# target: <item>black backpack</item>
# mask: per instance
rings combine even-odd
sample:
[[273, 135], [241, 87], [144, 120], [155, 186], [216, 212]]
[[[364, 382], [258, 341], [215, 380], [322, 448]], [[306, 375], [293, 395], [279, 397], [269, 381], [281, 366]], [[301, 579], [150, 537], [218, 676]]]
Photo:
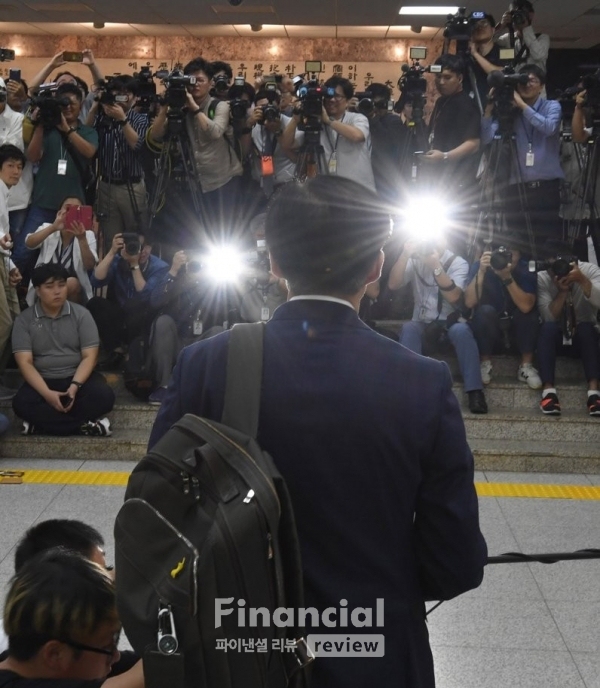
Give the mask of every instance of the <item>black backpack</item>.
[[[221, 424], [189, 414], [174, 425], [135, 468], [129, 480], [125, 501], [116, 519], [115, 530], [118, 610], [127, 636], [135, 650], [144, 657], [146, 685], [168, 688], [272, 688], [306, 685], [306, 668], [312, 659], [298, 626], [283, 628], [273, 625], [272, 611], [279, 607], [303, 608], [302, 568], [293, 512], [286, 485], [270, 457], [255, 441], [258, 425], [262, 363], [263, 324], [235, 325], [230, 334], [225, 402]], [[268, 608], [272, 624], [268, 627], [249, 626], [249, 609]], [[229, 600], [219, 603], [224, 611], [231, 610], [216, 629], [215, 598]], [[238, 625], [238, 600], [245, 600], [246, 626]]]

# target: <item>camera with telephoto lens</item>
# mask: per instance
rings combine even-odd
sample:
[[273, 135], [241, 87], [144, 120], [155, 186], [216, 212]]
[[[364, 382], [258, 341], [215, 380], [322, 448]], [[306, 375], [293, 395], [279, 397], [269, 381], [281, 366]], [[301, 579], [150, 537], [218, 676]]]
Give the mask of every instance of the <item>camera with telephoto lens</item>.
[[512, 263], [512, 251], [503, 246], [499, 246], [496, 250], [492, 251], [490, 258], [490, 264], [493, 269], [499, 271], [504, 270], [508, 265]]
[[70, 99], [66, 96], [56, 97], [57, 84], [53, 83], [41, 86], [37, 96], [32, 99], [31, 105], [32, 109], [39, 108], [39, 118], [40, 122], [45, 129], [51, 129], [61, 124], [63, 108], [70, 106]]
[[224, 95], [229, 89], [229, 81], [226, 75], [222, 74], [213, 77], [213, 87], [211, 95], [216, 96]]
[[514, 9], [509, 11], [508, 13], [511, 19], [511, 24], [515, 26], [525, 26], [529, 24], [529, 11], [525, 4], [521, 0], [517, 0], [513, 3]]
[[577, 257], [573, 255], [558, 255], [556, 258], [544, 261], [529, 261], [529, 272], [537, 272], [550, 270], [559, 280], [567, 276], [578, 263]]
[[[366, 116], [368, 116], [372, 114], [377, 106], [375, 101], [371, 92], [367, 90], [368, 91], [362, 92], [356, 92], [354, 95], [358, 102], [356, 108], [357, 111]], [[388, 103], [385, 103], [386, 108]]]
[[141, 251], [141, 244], [138, 235], [135, 233], [123, 233], [122, 238], [124, 242], [124, 249], [126, 253], [130, 256], [134, 256], [138, 255]]

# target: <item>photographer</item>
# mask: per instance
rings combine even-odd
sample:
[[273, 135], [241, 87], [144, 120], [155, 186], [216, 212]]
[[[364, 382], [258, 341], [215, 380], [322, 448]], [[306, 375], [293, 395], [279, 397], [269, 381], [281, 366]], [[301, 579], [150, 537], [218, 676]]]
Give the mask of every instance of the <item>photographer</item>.
[[467, 90], [474, 91], [476, 88], [482, 107], [486, 102], [489, 89], [487, 77], [492, 71], [502, 68], [502, 61], [500, 57], [500, 47], [494, 41], [494, 33], [495, 21], [492, 15], [486, 13], [484, 17], [475, 21], [472, 25], [471, 41], [469, 45], [475, 84], [469, 83]]
[[230, 64], [223, 61], [214, 61], [211, 63], [212, 77], [212, 83], [211, 96], [220, 100], [225, 101], [229, 101], [229, 90], [233, 77], [233, 72]]
[[527, 261], [522, 257], [518, 242], [510, 239], [494, 251], [485, 249], [480, 260], [472, 264], [465, 293], [465, 307], [474, 309], [471, 324], [480, 353], [483, 384], [490, 384], [492, 369], [491, 357], [495, 346], [503, 340], [507, 349], [510, 343], [510, 333], [514, 336], [521, 358], [517, 379], [533, 389], [541, 389], [542, 383], [537, 371], [533, 366], [533, 360], [539, 328], [539, 314], [535, 307], [537, 280], [535, 274], [529, 271]]
[[532, 25], [535, 14], [534, 5], [528, 0], [517, 0], [509, 4], [509, 9], [503, 14], [500, 24], [496, 26], [496, 34], [495, 41], [501, 47], [506, 48], [513, 47], [511, 38], [514, 38], [515, 57], [512, 64], [515, 68], [525, 64], [533, 64], [545, 71], [550, 44], [550, 37], [545, 34], [536, 34]]
[[585, 143], [590, 139], [593, 130], [592, 111], [587, 105], [587, 90], [582, 90], [575, 96], [575, 108], [573, 114], [571, 127], [572, 133], [572, 139], [574, 143]]
[[578, 261], [569, 245], [559, 241], [549, 241], [544, 246], [544, 256], [547, 261], [546, 270], [538, 272], [537, 278], [539, 310], [543, 321], [538, 342], [538, 360], [543, 389], [540, 407], [543, 413], [549, 415], [560, 415], [561, 409], [555, 386], [555, 365], [557, 353], [580, 354], [588, 386], [587, 403], [588, 412], [592, 416], [600, 416], [600, 354], [597, 321], [600, 308], [600, 268], [590, 263]]
[[[187, 86], [186, 107], [184, 111], [185, 128], [194, 157], [199, 186], [202, 192], [202, 202], [205, 215], [203, 219], [205, 232], [216, 237], [230, 231], [229, 222], [234, 219], [240, 189], [242, 166], [234, 147], [233, 132], [230, 122], [230, 112], [229, 103], [220, 101], [213, 104], [210, 94], [213, 73], [211, 64], [199, 56], [184, 67], [184, 75], [195, 78], [195, 83]], [[149, 140], [162, 143], [167, 133], [167, 118], [169, 107], [166, 103], [160, 107], [156, 118], [149, 131]]]
[[98, 186], [96, 209], [100, 219], [100, 225], [105, 251], [109, 249], [114, 235], [135, 229], [143, 233], [147, 222], [147, 197], [140, 151], [144, 143], [148, 127], [148, 117], [133, 110], [137, 95], [137, 80], [127, 75], [120, 75], [111, 80], [100, 89], [87, 119], [87, 125], [92, 124], [98, 133], [98, 170], [100, 178]]
[[41, 224], [54, 222], [57, 213], [65, 197], [74, 198], [85, 198], [85, 186], [90, 168], [98, 146], [98, 136], [94, 129], [80, 123], [79, 119], [82, 97], [80, 89], [72, 84], [64, 84], [57, 89], [54, 98], [49, 98], [49, 113], [53, 117], [48, 121], [44, 119], [45, 115], [42, 108], [38, 108], [31, 114], [35, 128], [27, 150], [27, 157], [33, 163], [40, 163], [34, 182], [32, 202], [22, 232], [24, 237], [36, 231]]
[[[564, 176], [560, 161], [560, 133], [562, 113], [560, 103], [541, 97], [547, 75], [540, 68], [532, 64], [523, 66], [519, 73], [528, 75], [528, 83], [516, 85], [511, 101], [515, 112], [513, 122], [515, 139], [516, 159], [512, 159], [505, 202], [507, 213], [507, 224], [510, 229], [519, 233], [519, 239], [525, 245], [529, 244], [524, 213], [528, 212], [531, 222], [534, 243], [538, 248], [548, 239], [560, 239], [562, 235], [562, 222], [559, 216], [560, 202], [560, 183]], [[495, 115], [495, 92], [493, 88], [481, 124], [483, 145], [491, 142], [499, 128], [499, 122]], [[521, 207], [524, 194], [526, 205]]]
[[391, 90], [385, 84], [377, 83], [371, 83], [368, 88], [363, 99], [357, 104], [358, 110], [368, 118], [371, 136], [372, 149], [371, 154], [371, 162], [377, 193], [384, 202], [396, 207], [399, 203], [403, 178], [401, 169], [403, 153], [409, 133], [401, 118], [388, 111], [388, 106], [391, 96]]
[[483, 389], [477, 344], [472, 331], [460, 312], [468, 271], [468, 264], [463, 258], [454, 255], [445, 248], [445, 241], [441, 240], [432, 245], [409, 240], [405, 245], [388, 278], [388, 286], [392, 291], [411, 283], [414, 305], [412, 320], [403, 324], [400, 334], [400, 344], [421, 355], [423, 348], [435, 349], [445, 345], [448, 339], [456, 352], [470, 411], [475, 414], [486, 414], [488, 410]]
[[[368, 121], [364, 115], [346, 111], [354, 92], [351, 82], [345, 78], [334, 76], [327, 80], [323, 87], [325, 94], [321, 117], [322, 129], [320, 133], [320, 144], [324, 150], [325, 159], [329, 173], [350, 178], [371, 189], [376, 190], [370, 158], [371, 139]], [[289, 153], [297, 150], [304, 142], [304, 133], [297, 134], [302, 115], [297, 107], [291, 120], [280, 137], [280, 143], [284, 150]], [[327, 94], [331, 89], [331, 95]]]
[[283, 130], [288, 126], [290, 119], [279, 111], [280, 94], [273, 90], [260, 90], [255, 97], [255, 107], [248, 120], [248, 124], [252, 127], [252, 148], [254, 163], [252, 167], [253, 178], [260, 183], [263, 192], [268, 199], [278, 187], [293, 180], [295, 171], [295, 164], [280, 144], [280, 137]]
[[431, 180], [438, 185], [439, 191], [448, 197], [457, 196], [467, 205], [475, 190], [477, 166], [479, 161], [480, 131], [480, 114], [476, 104], [463, 89], [463, 83], [465, 64], [462, 55], [446, 54], [438, 58], [435, 64], [441, 66], [441, 72], [435, 75], [436, 87], [440, 95], [435, 104], [429, 122], [430, 150], [422, 156], [423, 168], [428, 167]]
[[95, 297], [88, 302], [87, 306], [98, 326], [101, 341], [105, 351], [111, 358], [111, 362], [117, 363], [123, 351], [123, 346], [131, 343], [135, 337], [148, 335], [155, 314], [150, 305], [151, 294], [170, 267], [159, 258], [151, 254], [152, 242], [150, 237], [140, 234], [119, 234], [114, 237], [110, 249], [94, 270], [90, 279], [93, 289], [108, 286], [107, 298]]

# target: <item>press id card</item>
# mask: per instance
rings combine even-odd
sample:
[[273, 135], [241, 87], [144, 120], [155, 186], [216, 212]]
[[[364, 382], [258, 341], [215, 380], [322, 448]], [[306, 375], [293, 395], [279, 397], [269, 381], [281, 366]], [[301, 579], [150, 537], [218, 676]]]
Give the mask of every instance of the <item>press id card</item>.
[[335, 152], [334, 152], [330, 158], [329, 161], [328, 166], [329, 174], [333, 174], [333, 175], [337, 174], [337, 160]]
[[65, 159], [59, 159], [57, 165], [57, 174], [62, 176], [66, 175], [67, 171], [67, 160]]
[[531, 143], [526, 154], [526, 167], [533, 167], [534, 165], [535, 157], [532, 148]]

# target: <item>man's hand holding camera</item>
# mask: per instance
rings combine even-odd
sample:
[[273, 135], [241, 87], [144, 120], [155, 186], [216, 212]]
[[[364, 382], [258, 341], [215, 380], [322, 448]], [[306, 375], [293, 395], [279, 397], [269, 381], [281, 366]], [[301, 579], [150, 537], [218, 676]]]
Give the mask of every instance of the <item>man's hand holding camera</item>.
[[118, 102], [113, 104], [103, 104], [102, 107], [105, 115], [119, 122], [125, 122], [127, 117], [125, 112], [122, 107]]
[[592, 283], [581, 271], [577, 263], [571, 263], [572, 267], [569, 273], [565, 276], [561, 278], [554, 276], [554, 281], [560, 291], [568, 291], [572, 289], [573, 285], [579, 285], [587, 299], [591, 296]]

